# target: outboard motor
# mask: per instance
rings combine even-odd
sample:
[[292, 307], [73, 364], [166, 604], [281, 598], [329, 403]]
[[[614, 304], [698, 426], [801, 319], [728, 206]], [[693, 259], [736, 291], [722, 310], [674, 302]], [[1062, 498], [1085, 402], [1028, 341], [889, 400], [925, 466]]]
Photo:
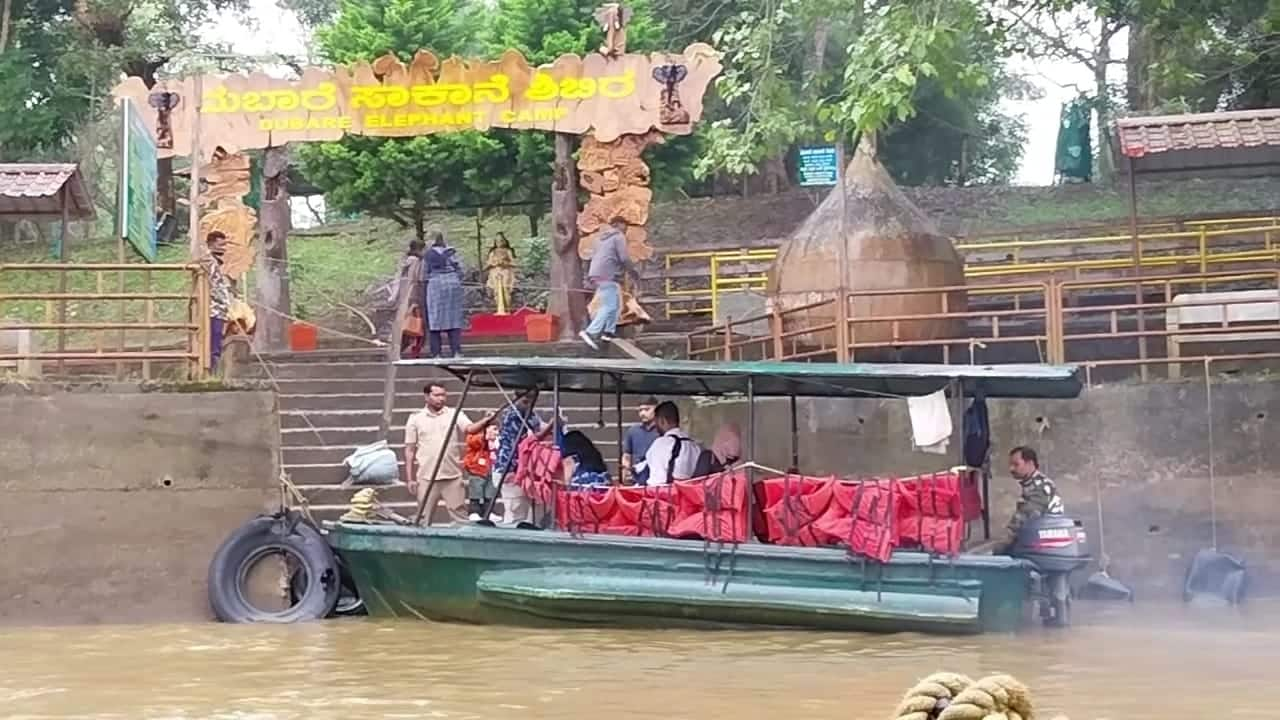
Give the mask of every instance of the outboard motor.
[[1035, 565], [1037, 586], [1034, 593], [1040, 605], [1040, 614], [1046, 625], [1064, 627], [1069, 624], [1070, 610], [1070, 594], [1069, 577], [1071, 573], [1087, 566], [1092, 559], [1088, 552], [1087, 537], [1081, 522], [1062, 515], [1043, 515], [1026, 522], [1020, 530], [1010, 554], [1014, 557], [1030, 561]]

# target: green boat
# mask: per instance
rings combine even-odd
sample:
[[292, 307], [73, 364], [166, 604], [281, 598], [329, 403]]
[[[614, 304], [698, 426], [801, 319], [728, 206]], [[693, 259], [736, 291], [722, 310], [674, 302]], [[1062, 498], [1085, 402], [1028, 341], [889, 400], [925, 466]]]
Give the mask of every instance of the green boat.
[[[441, 527], [339, 522], [327, 525], [327, 540], [343, 559], [371, 615], [473, 623], [527, 625], [598, 625], [651, 627], [781, 627], [841, 630], [971, 633], [1013, 630], [1023, 622], [1032, 564], [1015, 558], [972, 554], [941, 555], [895, 549], [884, 563], [852, 555], [847, 549], [767, 544], [747, 532], [747, 542], [733, 543], [658, 537], [633, 537], [478, 525]], [[697, 396], [742, 395], [747, 402], [748, 422], [744, 450], [749, 485], [764, 471], [753, 462], [756, 397], [905, 397], [947, 390], [956, 403], [977, 393], [989, 398], [1072, 398], [1082, 389], [1076, 368], [1048, 366], [970, 366], [613, 360], [468, 358], [453, 360], [404, 362], [444, 369], [465, 381], [460, 408], [472, 387], [493, 387], [506, 393], [533, 388], [551, 391], [558, 412], [560, 392], [609, 392], [632, 395]], [[989, 518], [983, 501], [983, 525], [989, 537]], [[988, 496], [984, 473], [982, 497]]]

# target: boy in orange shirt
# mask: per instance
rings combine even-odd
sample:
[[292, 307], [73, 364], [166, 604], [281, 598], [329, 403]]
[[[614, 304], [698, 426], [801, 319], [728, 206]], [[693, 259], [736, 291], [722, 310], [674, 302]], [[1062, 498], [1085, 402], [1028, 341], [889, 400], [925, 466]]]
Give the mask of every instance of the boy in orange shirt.
[[483, 431], [467, 435], [465, 452], [463, 458], [463, 468], [466, 475], [469, 506], [469, 519], [474, 522], [483, 519], [484, 510], [496, 494], [496, 488], [492, 482], [492, 453], [491, 446], [496, 439], [498, 430], [496, 425], [490, 424]]

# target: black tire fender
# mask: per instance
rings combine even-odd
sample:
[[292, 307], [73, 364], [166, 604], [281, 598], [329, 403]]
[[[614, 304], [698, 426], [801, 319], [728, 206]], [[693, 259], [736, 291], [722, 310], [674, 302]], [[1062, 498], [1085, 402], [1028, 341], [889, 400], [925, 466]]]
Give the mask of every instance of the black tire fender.
[[[208, 591], [210, 604], [218, 620], [231, 623], [293, 623], [323, 619], [332, 613], [338, 601], [341, 579], [341, 571], [336, 557], [319, 530], [290, 513], [256, 517], [233, 532], [217, 549], [210, 564], [208, 580]], [[286, 553], [305, 570], [306, 587], [297, 592], [296, 602], [286, 610], [276, 611], [256, 607], [245, 597], [244, 584], [246, 574], [264, 555]]]

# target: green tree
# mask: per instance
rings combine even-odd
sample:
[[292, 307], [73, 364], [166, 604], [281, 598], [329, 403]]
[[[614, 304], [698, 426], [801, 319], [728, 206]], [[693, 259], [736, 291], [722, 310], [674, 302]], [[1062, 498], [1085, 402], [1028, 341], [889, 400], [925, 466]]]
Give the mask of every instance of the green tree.
[[[484, 47], [489, 55], [495, 55], [507, 49], [517, 49], [534, 65], [545, 64], [566, 53], [585, 55], [596, 50], [603, 39], [603, 34], [592, 16], [601, 3], [597, 0], [499, 0], [485, 37]], [[518, 151], [512, 168], [515, 192], [524, 194], [518, 200], [532, 203], [530, 210], [541, 214], [551, 178], [553, 155], [550, 136], [539, 133], [520, 133], [516, 141]], [[679, 188], [691, 179], [691, 165], [698, 145], [695, 139], [674, 137], [665, 145], [651, 150], [649, 159], [656, 191]], [[627, 27], [627, 52], [648, 52], [665, 49], [665, 27], [656, 18], [648, 0], [638, 0], [626, 4], [633, 12]]]
[[908, 120], [891, 125], [881, 136], [881, 160], [897, 182], [903, 185], [980, 185], [1008, 183], [1016, 173], [1027, 136], [1026, 122], [1020, 117], [1001, 112], [999, 105], [1002, 98], [1021, 94], [1012, 80], [1005, 79], [989, 86], [982, 92], [947, 95], [931, 79], [921, 82], [915, 93], [916, 113]]
[[[767, 188], [787, 182], [783, 158], [796, 143], [834, 140], [884, 131], [914, 120], [920, 107], [930, 105], [951, 124], [975, 133], [993, 128], [978, 121], [992, 108], [992, 89], [999, 74], [1003, 45], [999, 28], [975, 0], [780, 0], [754, 3], [737, 13], [716, 34], [716, 45], [727, 53], [727, 69], [716, 84], [726, 111], [707, 131], [708, 148], [695, 169], [702, 177], [718, 173], [749, 175], [765, 171]], [[949, 158], [935, 158], [936, 167], [913, 170], [906, 174], [932, 178], [949, 177], [953, 164]], [[978, 155], [1000, 148], [1003, 153], [1017, 138], [1017, 132], [1003, 132], [999, 142], [974, 145]], [[920, 136], [899, 127], [898, 139]], [[917, 164], [929, 160], [918, 155], [911, 161]], [[916, 120], [917, 130], [927, 125]]]
[[477, 49], [477, 41], [481, 34], [478, 22], [477, 5], [466, 0], [343, 0], [333, 24], [318, 31], [316, 37], [325, 60], [342, 64], [372, 60], [388, 52], [395, 53], [403, 62], [409, 62], [418, 49], [428, 49], [443, 57], [469, 54]]
[[[582, 55], [599, 48], [603, 35], [592, 15], [601, 4], [598, 0], [498, 0], [486, 37], [486, 45], [489, 52], [495, 54], [509, 48], [519, 50], [532, 65], [549, 63], [562, 54], [571, 53]], [[633, 13], [627, 28], [627, 52], [646, 52], [662, 49], [665, 28], [654, 16], [648, 0], [636, 0], [625, 4]]]
[[[336, 143], [306, 144], [298, 148], [302, 169], [308, 180], [324, 191], [330, 203], [341, 212], [362, 212], [391, 219], [420, 238], [425, 240], [428, 218], [435, 207], [496, 203], [511, 190], [502, 180], [512, 150], [501, 138], [471, 131], [404, 138], [376, 138], [349, 136]], [[420, 49], [429, 49], [441, 56], [475, 52], [480, 34], [474, 5], [458, 0], [344, 0], [333, 24], [316, 32], [320, 49], [325, 58], [336, 63], [370, 61], [390, 51], [406, 62]]]

